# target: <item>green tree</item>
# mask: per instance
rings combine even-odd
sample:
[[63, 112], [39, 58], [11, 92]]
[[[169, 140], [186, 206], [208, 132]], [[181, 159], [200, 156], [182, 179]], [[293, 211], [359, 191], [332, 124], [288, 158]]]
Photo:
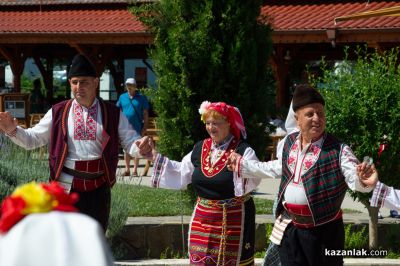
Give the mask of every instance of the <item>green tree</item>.
[[[323, 77], [318, 82], [323, 85], [324, 96], [326, 101], [327, 123], [327, 130], [351, 146], [357, 158], [362, 159], [365, 155], [373, 158], [379, 173], [379, 179], [389, 185], [399, 187], [400, 179], [398, 175], [399, 169], [400, 139], [400, 74], [398, 64], [398, 58], [399, 54], [397, 49], [380, 53], [376, 52], [369, 52], [367, 48], [359, 48], [355, 51], [357, 60], [350, 61], [346, 49], [346, 58], [340, 65], [333, 69], [327, 68], [325, 64]], [[377, 208], [370, 208], [368, 200], [371, 194], [353, 193], [354, 197], [359, 199], [367, 208], [370, 216], [370, 248], [376, 248], [377, 242]], [[385, 134], [387, 137], [388, 149], [378, 158], [379, 147]]]
[[221, 0], [205, 0], [201, 1], [179, 0], [162, 0], [155, 3], [135, 7], [131, 10], [147, 25], [155, 37], [154, 44], [150, 52], [157, 78], [157, 87], [152, 96], [155, 111], [158, 115], [157, 124], [161, 131], [160, 141], [158, 145], [161, 152], [174, 159], [178, 159], [191, 150], [195, 142], [204, 138], [206, 133], [197, 110], [203, 101], [223, 101], [236, 106], [240, 109], [247, 128], [249, 141], [260, 154], [264, 151], [267, 138], [264, 132], [268, 110], [272, 107], [274, 100], [272, 96], [273, 82], [268, 74], [268, 59], [271, 49], [270, 28], [260, 16], [260, 7], [263, 1]]

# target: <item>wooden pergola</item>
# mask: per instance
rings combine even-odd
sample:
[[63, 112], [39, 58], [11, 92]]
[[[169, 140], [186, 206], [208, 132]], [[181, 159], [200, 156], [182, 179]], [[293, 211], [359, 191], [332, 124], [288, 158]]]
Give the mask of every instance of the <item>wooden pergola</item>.
[[[135, 58], [143, 59], [147, 57], [147, 48], [153, 41], [153, 36], [145, 30], [145, 28], [129, 11], [127, 1], [64, 1], [56, 0], [50, 1], [24, 0], [22, 1], [9, 1], [0, 3], [0, 58], [9, 62], [14, 76], [13, 84], [15, 92], [19, 92], [21, 87], [21, 77], [26, 59], [33, 58], [42, 76], [47, 92], [48, 101], [53, 98], [53, 72], [54, 60], [61, 60], [67, 63], [71, 61], [73, 56], [78, 53], [85, 54], [94, 64], [98, 73], [102, 73], [106, 67], [110, 70], [117, 90], [121, 90], [120, 86], [123, 82], [124, 74], [124, 59]], [[5, 85], [0, 83], [0, 87]]]
[[[76, 53], [83, 53], [91, 59], [100, 74], [107, 66], [113, 77], [117, 90], [123, 81], [124, 58], [148, 58], [146, 49], [153, 43], [153, 37], [128, 9], [128, 0], [9, 0], [0, 2], [0, 60], [5, 60], [10, 63], [14, 76], [14, 91], [20, 91], [20, 79], [26, 58], [33, 58], [41, 73], [47, 90], [47, 97], [52, 100], [53, 68], [54, 60], [63, 60], [68, 63]], [[398, 1], [330, 0], [267, 0], [261, 8], [261, 15], [266, 15], [272, 28], [272, 38], [274, 51], [270, 61], [277, 81], [276, 98], [277, 106], [289, 106], [292, 82], [291, 77], [298, 68], [297, 62], [309, 62], [319, 60], [323, 57], [327, 60], [343, 60], [345, 46], [353, 47], [366, 44], [373, 49], [386, 49], [400, 45], [400, 16], [382, 17], [365, 17], [355, 20], [345, 20], [337, 18], [362, 12], [372, 12], [384, 8], [393, 8], [399, 5]]]
[[[379, 14], [379, 10], [394, 14], [399, 5], [398, 1], [364, 1], [312, 0], [270, 0], [264, 2], [261, 13], [268, 16], [269, 23], [272, 27], [272, 36], [274, 51], [271, 61], [277, 81], [276, 102], [278, 106], [288, 106], [291, 98], [291, 86], [289, 78], [298, 66], [297, 62], [310, 62], [319, 60], [323, 57], [327, 60], [340, 60], [344, 58], [344, 49], [346, 45], [351, 50], [358, 46], [366, 45], [372, 49], [383, 50], [398, 46], [400, 42], [400, 17], [396, 16], [384, 17], [372, 14]], [[364, 12], [360, 19], [354, 20], [352, 16]], [[342, 19], [344, 17], [349, 19]]]

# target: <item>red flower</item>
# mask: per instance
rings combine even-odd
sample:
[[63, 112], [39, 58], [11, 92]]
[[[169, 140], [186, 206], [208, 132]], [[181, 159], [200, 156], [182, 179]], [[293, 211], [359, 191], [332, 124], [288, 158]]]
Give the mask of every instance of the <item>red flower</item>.
[[78, 198], [78, 194], [76, 193], [66, 194], [63, 187], [62, 187], [56, 182], [51, 180], [50, 184], [41, 184], [44, 190], [45, 190], [55, 198], [58, 204], [52, 209], [55, 210], [69, 212], [77, 211], [76, 207], [73, 205], [77, 202]]
[[37, 184], [34, 182], [18, 187], [14, 193], [3, 201], [0, 212], [0, 233], [5, 233], [26, 216], [31, 213], [48, 212], [53, 210], [69, 212], [78, 211], [74, 205], [78, 199], [78, 194], [75, 193], [67, 194], [64, 190], [58, 183], [53, 181], [49, 184]]
[[26, 205], [26, 204], [23, 198], [19, 196], [16, 197], [9, 197], [4, 200], [1, 207], [2, 213], [1, 211], [0, 228], [0, 233], [4, 233], [8, 231], [11, 227], [22, 219], [23, 219], [25, 215], [21, 213], [23, 209]]

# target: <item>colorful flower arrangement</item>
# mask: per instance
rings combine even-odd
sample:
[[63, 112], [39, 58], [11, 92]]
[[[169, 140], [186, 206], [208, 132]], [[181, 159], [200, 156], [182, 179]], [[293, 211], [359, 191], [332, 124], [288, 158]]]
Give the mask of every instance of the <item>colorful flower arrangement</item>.
[[74, 206], [78, 199], [78, 195], [75, 193], [67, 194], [62, 186], [53, 181], [49, 184], [43, 183], [39, 183], [33, 182], [17, 187], [11, 195], [3, 200], [0, 212], [0, 233], [5, 233], [26, 216], [26, 215], [34, 213], [46, 213], [54, 210], [58, 211], [71, 212], [78, 211]]

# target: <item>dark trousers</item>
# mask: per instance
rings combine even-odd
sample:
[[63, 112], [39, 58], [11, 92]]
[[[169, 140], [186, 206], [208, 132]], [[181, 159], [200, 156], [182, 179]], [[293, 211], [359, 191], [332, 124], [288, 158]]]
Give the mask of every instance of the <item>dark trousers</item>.
[[341, 219], [317, 227], [306, 229], [295, 227], [292, 223], [288, 225], [284, 234], [279, 250], [279, 254], [282, 266], [292, 266], [296, 265], [303, 266], [334, 266], [343, 265], [343, 256], [325, 256], [325, 249], [330, 250], [344, 250], [344, 235], [345, 237], [343, 220]]
[[71, 191], [79, 194], [79, 200], [75, 205], [81, 213], [87, 214], [99, 222], [103, 228], [105, 233], [107, 228], [108, 224], [110, 210], [111, 196], [111, 192], [110, 188], [106, 183], [100, 187], [92, 191], [84, 192], [75, 191], [72, 189]]

